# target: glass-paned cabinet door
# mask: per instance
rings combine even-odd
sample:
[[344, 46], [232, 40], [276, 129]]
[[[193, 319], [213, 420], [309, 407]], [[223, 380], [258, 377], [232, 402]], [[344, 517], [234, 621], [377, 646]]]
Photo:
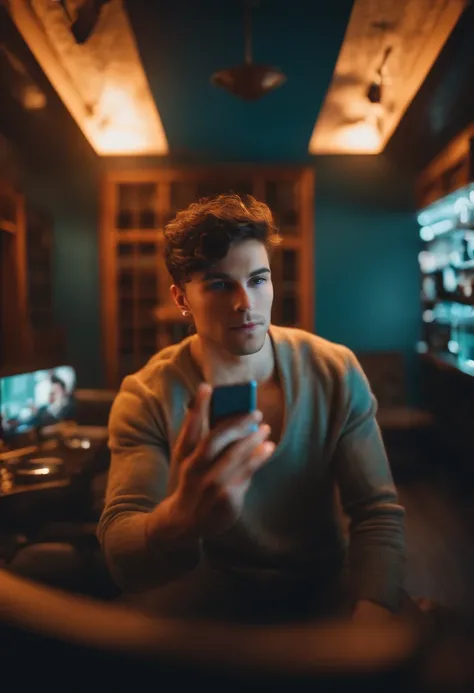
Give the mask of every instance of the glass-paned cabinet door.
[[116, 198], [116, 212], [115, 225], [118, 231], [137, 230], [155, 230], [158, 226], [158, 195], [157, 184], [153, 182], [146, 182], [142, 183], [121, 183], [116, 186], [117, 197]]
[[301, 233], [300, 224], [299, 180], [267, 180], [265, 186], [265, 200], [272, 212], [282, 237], [289, 236], [297, 236]]
[[155, 229], [158, 225], [158, 195], [157, 184], [153, 183], [143, 183], [137, 185], [138, 211], [138, 224], [137, 228], [142, 229]]
[[120, 384], [126, 376], [136, 372], [137, 368], [135, 364], [136, 364], [136, 360], [133, 352], [124, 352], [120, 350], [118, 356], [118, 383]]
[[158, 253], [156, 244], [140, 243], [137, 246], [137, 256], [136, 269], [137, 273], [136, 282], [136, 303], [137, 319], [139, 327], [149, 327], [153, 325], [154, 321], [154, 311], [156, 307], [158, 299]]
[[216, 177], [211, 179], [200, 182], [198, 186], [198, 197], [203, 198], [212, 197], [221, 194], [235, 193], [244, 196], [249, 194], [253, 194], [253, 184], [252, 180], [241, 179], [237, 179], [231, 182], [227, 180]]
[[175, 304], [170, 291], [172, 280], [167, 270], [164, 259], [161, 253], [159, 260], [158, 267], [158, 301], [155, 315], [157, 330], [157, 348], [160, 349], [180, 341], [189, 334], [189, 324], [187, 318], [183, 317], [179, 309]]
[[135, 266], [136, 270], [135, 321], [135, 329], [136, 367], [142, 367], [156, 351], [157, 337], [155, 314], [158, 298], [159, 287], [158, 282], [158, 268], [159, 246], [155, 243], [136, 243], [136, 259]]
[[[135, 330], [135, 277], [133, 265], [130, 262], [122, 266], [119, 264], [117, 271], [117, 284], [116, 289], [117, 303], [116, 307], [117, 321], [117, 341], [118, 355], [117, 353], [119, 376], [120, 380], [134, 370], [135, 356], [134, 340]], [[133, 246], [131, 248], [133, 252]]]
[[298, 276], [299, 250], [280, 247], [274, 251], [271, 262], [273, 286], [274, 286], [274, 299], [272, 315], [272, 321], [276, 324], [287, 326], [297, 326], [300, 322], [301, 318], [300, 311], [300, 297]]
[[33, 326], [40, 329], [54, 323], [53, 308], [53, 286], [52, 247], [53, 235], [52, 218], [43, 210], [29, 207], [27, 208], [26, 221], [27, 249], [26, 247], [27, 263], [28, 304], [30, 320]]
[[116, 288], [117, 302], [116, 310], [117, 320], [118, 354], [120, 378], [142, 366], [155, 350], [155, 344], [150, 338], [150, 331], [154, 330], [153, 313], [157, 299], [157, 243], [133, 243], [123, 242], [117, 244], [117, 284]]
[[170, 183], [169, 200], [169, 213], [166, 222], [173, 218], [180, 211], [186, 208], [198, 199], [197, 183], [193, 180], [184, 180], [182, 181], [173, 181]]
[[180, 342], [190, 334], [190, 330], [189, 325], [183, 322], [170, 322], [164, 321], [159, 323], [157, 334], [157, 349], [160, 350], [172, 345]]

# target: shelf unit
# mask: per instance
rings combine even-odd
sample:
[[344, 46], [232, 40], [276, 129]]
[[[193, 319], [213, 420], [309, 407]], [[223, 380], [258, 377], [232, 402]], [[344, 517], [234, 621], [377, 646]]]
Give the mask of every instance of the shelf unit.
[[282, 241], [275, 252], [272, 263], [275, 298], [272, 318], [275, 323], [296, 326], [312, 331], [314, 318], [313, 296], [314, 174], [310, 167], [272, 168], [256, 166], [211, 167], [109, 171], [103, 180], [101, 214], [101, 261], [103, 337], [108, 386], [116, 388], [125, 375], [138, 369], [157, 351], [184, 338], [189, 332], [188, 325], [172, 302], [169, 292], [170, 279], [163, 258], [163, 227], [177, 212], [200, 198], [230, 191], [252, 195], [268, 203], [273, 211]]
[[6, 181], [0, 180], [0, 292], [0, 308], [1, 312], [0, 321], [1, 334], [0, 339], [1, 348], [0, 362], [4, 363], [22, 357], [26, 353], [29, 335], [27, 315], [27, 275], [26, 242], [25, 206], [24, 196]]
[[419, 256], [423, 318], [421, 350], [456, 363], [460, 370], [474, 375], [474, 141], [474, 124], [462, 132], [450, 144], [421, 174], [417, 187], [419, 208], [418, 219], [423, 248]]
[[31, 325], [34, 330], [41, 330], [51, 328], [54, 322], [53, 307], [53, 222], [50, 214], [42, 209], [27, 204], [26, 218], [28, 299], [28, 311]]
[[419, 209], [427, 208], [451, 193], [455, 192], [474, 181], [474, 123], [470, 125], [454, 138], [444, 150], [428, 164], [418, 177], [416, 188], [417, 205]]

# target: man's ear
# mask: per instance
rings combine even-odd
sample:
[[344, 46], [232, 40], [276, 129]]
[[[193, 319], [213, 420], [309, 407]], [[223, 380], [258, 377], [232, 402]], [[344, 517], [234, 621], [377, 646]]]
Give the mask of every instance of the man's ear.
[[170, 288], [171, 295], [176, 305], [180, 311], [184, 315], [190, 315], [189, 307], [186, 298], [184, 291], [177, 285], [173, 284]]

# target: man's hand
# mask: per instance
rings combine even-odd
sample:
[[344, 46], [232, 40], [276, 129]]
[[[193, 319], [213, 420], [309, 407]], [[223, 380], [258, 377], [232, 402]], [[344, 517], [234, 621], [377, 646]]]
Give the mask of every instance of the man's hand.
[[354, 608], [352, 619], [355, 623], [371, 625], [386, 624], [391, 622], [397, 618], [386, 608], [368, 600], [362, 600], [357, 602]]
[[199, 386], [193, 406], [189, 408], [173, 451], [170, 466], [170, 475], [168, 485], [168, 495], [172, 494], [176, 489], [181, 465], [185, 459], [195, 451], [200, 442], [209, 434], [209, 409], [212, 392], [212, 387], [204, 383]]
[[[189, 411], [172, 455], [168, 496], [151, 514], [149, 520], [148, 535], [153, 541], [153, 536], [162, 537], [164, 532], [170, 537], [195, 539], [206, 534], [220, 533], [235, 524], [241, 513], [246, 493], [250, 485], [252, 476], [269, 459], [276, 445], [267, 440], [271, 427], [261, 423], [262, 416], [261, 412], [235, 417], [221, 423], [212, 430], [208, 431], [208, 414], [212, 388], [203, 384], [199, 389], [193, 409]], [[254, 433], [255, 423], [261, 424]]]

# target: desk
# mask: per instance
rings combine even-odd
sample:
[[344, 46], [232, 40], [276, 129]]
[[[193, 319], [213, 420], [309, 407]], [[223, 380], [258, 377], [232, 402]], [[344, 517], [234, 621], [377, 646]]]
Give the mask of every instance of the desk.
[[[76, 519], [80, 521], [91, 518], [94, 502], [92, 485], [95, 477], [107, 471], [109, 463], [109, 454], [105, 441], [92, 441], [89, 448], [71, 448], [63, 441], [46, 441], [42, 444], [0, 454], [0, 523], [3, 528], [10, 528], [23, 531], [44, 522]], [[31, 467], [33, 461], [45, 458], [56, 458], [58, 462], [52, 474], [38, 475], [37, 479], [24, 481], [20, 472]]]

